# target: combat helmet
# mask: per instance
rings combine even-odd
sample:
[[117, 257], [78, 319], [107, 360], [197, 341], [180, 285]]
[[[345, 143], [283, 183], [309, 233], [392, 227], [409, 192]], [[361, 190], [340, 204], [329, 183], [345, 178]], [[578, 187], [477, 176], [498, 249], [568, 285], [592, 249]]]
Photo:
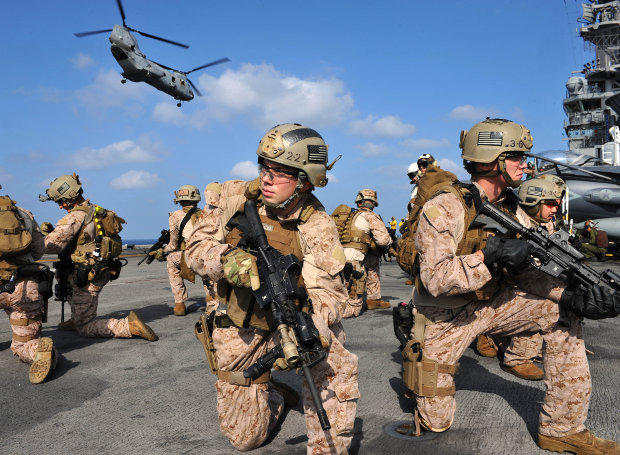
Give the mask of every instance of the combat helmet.
[[175, 196], [174, 203], [179, 203], [183, 201], [196, 202], [200, 202], [201, 198], [200, 193], [197, 187], [192, 185], [184, 185], [179, 188], [179, 190], [174, 192]]
[[[527, 154], [533, 146], [533, 140], [529, 129], [524, 126], [505, 119], [488, 119], [474, 125], [469, 131], [463, 130], [460, 137], [460, 147], [462, 151], [462, 157], [465, 168], [471, 175], [490, 177], [501, 174], [509, 185], [515, 188], [520, 185], [522, 181], [513, 181], [506, 171], [505, 160], [506, 154]], [[492, 163], [497, 160], [499, 164], [499, 170], [482, 172], [476, 170], [475, 162], [485, 164]]]
[[519, 203], [529, 216], [537, 217], [539, 209], [539, 204], [550, 199], [554, 201], [560, 199], [565, 195], [567, 186], [562, 179], [554, 175], [546, 174], [523, 182], [519, 190], [518, 194], [520, 202]]
[[276, 206], [276, 208], [284, 208], [296, 199], [306, 180], [316, 187], [325, 187], [328, 181], [327, 171], [331, 169], [340, 156], [330, 164], [327, 164], [328, 156], [328, 147], [319, 133], [308, 127], [295, 123], [277, 125], [269, 130], [260, 141], [257, 151], [259, 165], [265, 159], [294, 168], [299, 170], [297, 187], [293, 195], [286, 201]]
[[39, 195], [39, 199], [44, 202], [51, 200], [58, 203], [63, 200], [74, 200], [83, 193], [82, 185], [77, 174], [73, 173], [72, 175], [63, 175], [57, 178], [50, 183], [50, 187], [46, 191], [46, 196], [42, 195]]
[[371, 189], [363, 189], [359, 191], [355, 199], [355, 203], [364, 205], [362, 201], [371, 201], [372, 205], [370, 203], [367, 208], [377, 207], [378, 203], [377, 192]]

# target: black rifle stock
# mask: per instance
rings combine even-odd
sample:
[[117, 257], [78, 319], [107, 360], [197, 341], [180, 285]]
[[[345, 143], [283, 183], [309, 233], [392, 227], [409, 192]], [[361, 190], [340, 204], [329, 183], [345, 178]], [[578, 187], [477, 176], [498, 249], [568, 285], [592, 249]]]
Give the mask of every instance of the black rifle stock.
[[302, 308], [308, 304], [305, 292], [297, 287], [297, 278], [301, 272], [301, 265], [296, 257], [292, 254], [285, 256], [269, 245], [254, 199], [248, 200], [244, 209], [248, 230], [246, 234], [252, 248], [256, 253], [261, 287], [253, 293], [261, 308], [269, 307], [273, 315], [275, 326], [280, 336], [280, 345], [271, 350], [243, 372], [244, 376], [255, 379], [270, 369], [278, 358], [284, 357], [290, 367], [302, 369], [316, 408], [319, 421], [323, 430], [329, 430], [331, 426], [315, 384], [310, 369], [326, 357], [326, 353], [322, 347], [318, 331], [309, 315], [296, 306], [294, 298], [300, 302]]
[[54, 286], [55, 301], [61, 301], [61, 322], [64, 322], [64, 314], [65, 302], [69, 300], [70, 295], [72, 291], [69, 281], [69, 275], [73, 272], [74, 267], [69, 254], [63, 251], [59, 256], [59, 261], [52, 262], [56, 273], [57, 284]]
[[488, 202], [484, 202], [479, 209], [479, 213], [486, 216], [514, 235], [518, 235], [530, 245], [532, 256], [538, 259], [540, 263], [533, 263], [532, 265], [543, 272], [553, 277], [561, 277], [575, 284], [586, 287], [592, 285], [597, 285], [606, 287], [612, 295], [620, 289], [620, 276], [610, 270], [599, 272], [582, 263], [584, 256], [580, 251], [571, 244], [572, 238], [568, 232], [562, 229], [551, 234], [543, 227], [527, 228]]
[[157, 240], [152, 246], [146, 253], [145, 257], [140, 260], [137, 264], [139, 267], [145, 260], [147, 264], [151, 264], [155, 258], [153, 255], [148, 254], [161, 248], [162, 248], [169, 243], [170, 239], [170, 230], [162, 229], [160, 236]]

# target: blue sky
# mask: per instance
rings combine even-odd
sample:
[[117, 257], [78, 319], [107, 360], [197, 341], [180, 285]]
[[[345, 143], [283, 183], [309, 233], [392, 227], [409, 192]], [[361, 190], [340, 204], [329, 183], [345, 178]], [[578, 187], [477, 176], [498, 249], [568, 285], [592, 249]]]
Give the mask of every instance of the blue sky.
[[187, 50], [136, 35], [142, 51], [151, 59], [184, 71], [225, 56], [232, 61], [189, 75], [204, 95], [178, 108], [174, 99], [141, 82], [121, 84], [120, 67], [111, 55], [107, 33], [76, 39], [74, 32], [105, 29], [122, 22], [114, 0], [5, 2], [0, 20], [3, 48], [4, 71], [0, 72], [2, 161], [0, 168], [1, 189], [34, 213], [38, 221], [57, 221], [63, 214], [52, 202], [42, 203], [37, 199], [54, 177], [76, 171], [84, 182], [85, 196], [102, 206], [113, 209], [128, 221], [123, 233], [125, 239], [154, 238], [167, 223], [167, 212], [174, 210], [173, 191], [183, 184], [194, 184], [202, 190], [208, 182], [256, 176], [256, 147], [264, 132], [277, 123], [300, 122], [318, 130], [328, 143], [330, 159], [344, 155], [331, 172], [328, 186], [314, 192], [330, 212], [340, 203], [352, 203], [358, 190], [367, 187], [378, 190], [380, 215], [387, 221], [392, 216], [405, 217], [410, 188], [405, 168], [422, 153], [432, 153], [443, 166], [463, 177], [458, 140], [460, 131], [491, 115], [523, 123], [532, 130], [535, 152], [565, 149], [563, 101], [566, 80], [592, 56], [576, 33], [581, 5], [573, 0], [367, 1], [165, 1], [123, 0], [128, 26], [192, 46]]

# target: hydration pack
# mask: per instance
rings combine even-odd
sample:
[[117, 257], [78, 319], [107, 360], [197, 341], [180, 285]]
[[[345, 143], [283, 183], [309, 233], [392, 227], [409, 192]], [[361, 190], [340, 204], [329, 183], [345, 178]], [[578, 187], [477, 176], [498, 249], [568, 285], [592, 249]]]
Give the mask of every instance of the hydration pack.
[[9, 196], [0, 196], [0, 260], [4, 260], [27, 252], [32, 242], [32, 237], [31, 233], [27, 227], [26, 222], [15, 205], [15, 201], [11, 200]]

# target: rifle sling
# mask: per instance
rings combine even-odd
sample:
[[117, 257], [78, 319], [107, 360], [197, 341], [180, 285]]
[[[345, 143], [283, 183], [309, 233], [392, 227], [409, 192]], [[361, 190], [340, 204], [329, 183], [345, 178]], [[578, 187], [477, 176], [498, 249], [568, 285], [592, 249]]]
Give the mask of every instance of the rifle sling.
[[183, 233], [183, 231], [186, 225], [189, 221], [194, 213], [198, 210], [197, 207], [192, 207], [186, 214], [179, 226], [179, 234], [176, 247], [176, 248], [180, 250], [181, 244], [184, 240]]

